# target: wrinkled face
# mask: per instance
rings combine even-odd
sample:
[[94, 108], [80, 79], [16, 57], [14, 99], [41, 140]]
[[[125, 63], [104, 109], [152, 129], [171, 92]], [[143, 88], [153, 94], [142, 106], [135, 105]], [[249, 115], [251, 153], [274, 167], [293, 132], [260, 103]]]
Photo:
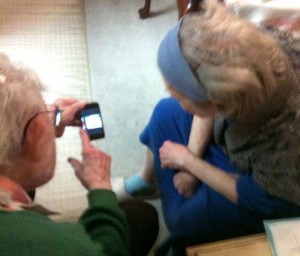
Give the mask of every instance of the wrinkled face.
[[216, 112], [216, 105], [209, 101], [199, 102], [198, 102], [191, 100], [179, 92], [170, 85], [167, 85], [167, 88], [171, 95], [179, 101], [183, 109], [188, 112], [192, 114], [196, 115], [200, 117], [206, 117], [213, 116]]

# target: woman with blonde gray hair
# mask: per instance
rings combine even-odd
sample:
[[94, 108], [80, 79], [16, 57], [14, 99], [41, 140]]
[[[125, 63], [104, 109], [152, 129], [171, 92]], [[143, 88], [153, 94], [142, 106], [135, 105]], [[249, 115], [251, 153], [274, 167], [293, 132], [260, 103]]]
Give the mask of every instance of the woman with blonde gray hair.
[[139, 174], [123, 179], [123, 190], [120, 182], [113, 185], [121, 200], [152, 193], [158, 187], [165, 221], [171, 235], [170, 243], [173, 248], [173, 255], [184, 255], [185, 246], [256, 233], [264, 231], [263, 220], [299, 216], [300, 212], [300, 87], [296, 64], [289, 59], [288, 49], [295, 47], [289, 37], [279, 37], [270, 26], [258, 27], [232, 14], [222, 5], [212, 0], [206, 0], [202, 6], [202, 10], [198, 13], [186, 15], [165, 37], [160, 45], [158, 56], [158, 64], [172, 97], [161, 100], [155, 108], [150, 120], [140, 137], [141, 142], [147, 146], [147, 155], [144, 167]]

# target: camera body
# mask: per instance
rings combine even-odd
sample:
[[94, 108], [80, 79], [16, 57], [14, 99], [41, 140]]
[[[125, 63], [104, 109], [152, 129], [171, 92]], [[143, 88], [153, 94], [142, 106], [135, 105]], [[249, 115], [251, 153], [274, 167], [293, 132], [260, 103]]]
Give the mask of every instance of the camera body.
[[83, 129], [88, 133], [90, 140], [100, 139], [105, 137], [103, 122], [103, 121], [100, 109], [99, 104], [95, 102], [91, 102], [93, 103], [87, 103], [85, 107], [79, 112], [79, 116], [82, 126]]

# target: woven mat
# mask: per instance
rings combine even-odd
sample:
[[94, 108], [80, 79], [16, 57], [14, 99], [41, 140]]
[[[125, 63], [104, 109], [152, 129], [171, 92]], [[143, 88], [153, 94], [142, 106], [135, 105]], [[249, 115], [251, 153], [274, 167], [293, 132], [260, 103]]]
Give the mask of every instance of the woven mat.
[[[7, 53], [13, 59], [19, 60], [35, 70], [46, 85], [48, 96], [74, 97], [86, 100], [90, 99], [89, 71], [88, 67], [86, 37], [85, 36], [85, 21], [83, 0], [57, 0], [53, 1], [37, 0], [0, 0], [0, 51]], [[73, 171], [66, 160], [68, 156], [80, 156], [80, 143], [77, 128], [68, 128], [63, 138], [57, 140], [57, 153], [58, 153], [56, 173], [54, 179], [48, 184], [37, 190], [37, 194], [36, 201], [62, 214], [56, 218], [61, 219], [75, 220], [86, 205], [85, 191], [74, 176]]]

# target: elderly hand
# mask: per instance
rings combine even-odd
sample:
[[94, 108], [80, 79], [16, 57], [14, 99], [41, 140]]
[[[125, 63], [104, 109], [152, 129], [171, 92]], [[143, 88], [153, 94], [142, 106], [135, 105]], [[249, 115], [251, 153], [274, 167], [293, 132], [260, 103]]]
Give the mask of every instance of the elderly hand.
[[185, 158], [192, 154], [190, 150], [186, 146], [168, 141], [165, 141], [160, 149], [160, 153], [161, 167], [164, 168], [169, 168], [182, 170], [175, 174], [173, 179], [174, 185], [180, 194], [186, 197], [191, 197], [193, 194], [196, 188], [199, 184], [200, 180], [195, 177], [190, 173], [186, 172], [185, 163]]
[[200, 180], [191, 174], [185, 171], [182, 170], [180, 171], [174, 175], [173, 179], [174, 185], [178, 192], [180, 194], [187, 198], [192, 196], [199, 185], [201, 183]]
[[85, 104], [84, 102], [76, 99], [68, 98], [66, 99], [57, 99], [54, 101], [54, 105], [58, 106], [61, 111], [62, 109], [61, 117], [61, 121], [59, 127], [56, 128], [56, 137], [60, 137], [63, 135], [65, 127], [68, 126], [80, 126], [81, 124], [80, 120], [76, 118], [76, 113], [82, 109], [84, 108]]
[[170, 141], [165, 141], [162, 146], [159, 150], [160, 154], [161, 166], [163, 168], [181, 169], [185, 169], [184, 167], [184, 163], [185, 157], [186, 157], [190, 154], [192, 154], [186, 146], [176, 143], [174, 143]]
[[68, 160], [74, 170], [77, 177], [81, 182], [85, 188], [90, 189], [105, 189], [112, 190], [110, 179], [110, 173], [111, 157], [104, 152], [96, 148], [90, 143], [88, 135], [82, 130], [80, 130], [80, 134], [82, 145], [82, 160], [81, 162], [73, 158], [69, 158]]

